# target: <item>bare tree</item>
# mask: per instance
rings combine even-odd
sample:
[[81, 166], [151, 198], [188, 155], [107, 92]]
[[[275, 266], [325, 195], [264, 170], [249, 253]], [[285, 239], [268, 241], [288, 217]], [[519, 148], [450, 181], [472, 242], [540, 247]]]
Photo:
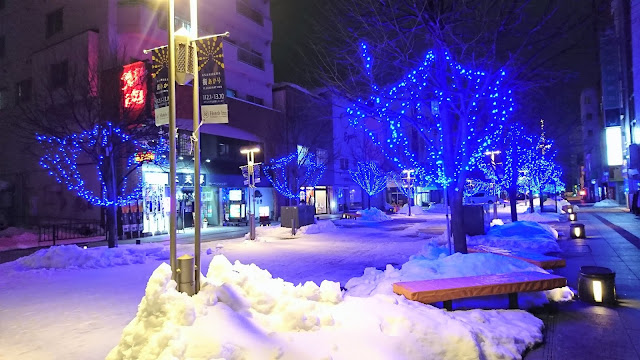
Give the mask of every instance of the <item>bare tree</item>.
[[[497, 110], [491, 99], [493, 95], [512, 97], [495, 91], [497, 87], [515, 89], [519, 94], [562, 77], [561, 73], [549, 71], [546, 65], [555, 57], [571, 48], [575, 43], [561, 43], [586, 23], [588, 15], [566, 17], [567, 6], [561, 8], [559, 0], [484, 0], [403, 1], [397, 0], [336, 0], [322, 3], [327, 14], [318, 28], [319, 38], [314, 41], [321, 82], [357, 105], [352, 116], [385, 121], [397, 121], [396, 129], [414, 129], [429, 153], [435, 153], [432, 169], [444, 183], [448, 183], [453, 226], [455, 251], [467, 252], [462, 211], [463, 190], [469, 169], [482, 146], [468, 144], [488, 136], [493, 137], [500, 127], [490, 115]], [[428, 76], [417, 81], [424, 81], [422, 95], [406, 92], [395, 97], [395, 103], [390, 102], [391, 87], [398, 87], [424, 66], [429, 66]], [[473, 76], [459, 76], [457, 64], [470, 71], [479, 73]], [[425, 65], [425, 53], [432, 50], [433, 62]], [[429, 112], [426, 107], [435, 100], [437, 106]], [[367, 52], [363, 54], [362, 41], [367, 43]], [[581, 9], [580, 2], [576, 2], [575, 9]], [[430, 133], [436, 128], [437, 134]]]
[[[67, 62], [55, 65], [60, 68], [50, 68], [50, 76], [42, 76], [48, 80], [33, 87], [35, 101], [21, 105], [15, 109], [11, 120], [20, 136], [27, 141], [39, 140], [43, 146], [31, 147], [36, 155], [41, 156], [41, 164], [60, 182], [95, 205], [102, 206], [105, 210], [107, 240], [109, 247], [117, 247], [117, 206], [124, 204], [127, 192], [133, 187], [142, 185], [133, 181], [127, 184], [127, 178], [138, 170], [144, 161], [151, 161], [162, 154], [143, 154], [162, 141], [151, 117], [151, 106], [148, 94], [150, 82], [145, 62], [125, 67], [115, 56], [111, 61], [103, 61], [104, 70], [100, 70], [97, 65], [81, 60], [75, 63]], [[91, 175], [79, 174], [77, 166], [81, 162], [94, 165], [97, 171]], [[139, 161], [131, 161], [135, 152], [141, 152]], [[99, 191], [89, 185], [95, 183], [98, 178]], [[45, 75], [47, 69], [41, 69]]]

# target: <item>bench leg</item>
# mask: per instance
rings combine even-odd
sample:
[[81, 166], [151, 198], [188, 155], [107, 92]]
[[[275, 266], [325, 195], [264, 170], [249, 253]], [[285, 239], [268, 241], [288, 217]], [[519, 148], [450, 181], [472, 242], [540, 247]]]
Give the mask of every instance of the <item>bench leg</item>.
[[518, 301], [518, 294], [516, 293], [510, 293], [508, 294], [509, 298], [509, 308], [512, 309], [517, 309], [519, 308]]
[[452, 300], [446, 300], [448, 301], [443, 301], [443, 306], [446, 310], [451, 311], [452, 311]]

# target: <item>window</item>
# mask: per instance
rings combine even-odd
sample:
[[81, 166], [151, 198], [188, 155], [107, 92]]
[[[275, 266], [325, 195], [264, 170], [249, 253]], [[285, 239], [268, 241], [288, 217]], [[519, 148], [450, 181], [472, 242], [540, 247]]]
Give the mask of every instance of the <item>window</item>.
[[585, 96], [584, 100], [584, 104], [591, 104], [591, 100], [590, 96]]
[[247, 1], [240, 0], [236, 0], [236, 9], [238, 13], [248, 18], [253, 21], [257, 24], [261, 26], [264, 24], [263, 15], [259, 12], [253, 9], [250, 5], [245, 2]]
[[247, 95], [246, 100], [259, 105], [264, 105], [264, 100], [261, 98], [250, 95]]
[[0, 36], [0, 58], [3, 58], [5, 55], [5, 38], [4, 36]]
[[593, 114], [591, 113], [587, 113], [586, 116], [586, 120], [593, 120]]
[[343, 170], [348, 170], [349, 168], [349, 163], [348, 159], [345, 158], [341, 158], [340, 161], [340, 169]]
[[328, 161], [328, 151], [323, 149], [317, 149], [316, 153], [317, 163], [318, 164], [324, 164], [326, 165]]
[[587, 134], [589, 137], [593, 136], [593, 130], [588, 130]]
[[32, 90], [32, 81], [30, 78], [25, 80], [21, 81], [16, 84], [16, 104], [21, 104], [27, 102], [31, 100]]
[[47, 14], [46, 17], [46, 36], [47, 38], [63, 30], [63, 9], [61, 8]]
[[0, 88], [0, 110], [4, 109], [8, 107], [8, 90], [5, 88]]
[[237, 91], [233, 89], [227, 88], [226, 91], [226, 96], [229, 97], [237, 98]]
[[4, 9], [5, 7], [5, 0], [0, 0], [0, 10]]
[[63, 61], [55, 64], [50, 64], [50, 84], [53, 88], [57, 88], [66, 86], [68, 82], [68, 60]]
[[229, 144], [219, 143], [218, 146], [218, 155], [221, 156], [228, 155], [230, 151], [229, 148]]

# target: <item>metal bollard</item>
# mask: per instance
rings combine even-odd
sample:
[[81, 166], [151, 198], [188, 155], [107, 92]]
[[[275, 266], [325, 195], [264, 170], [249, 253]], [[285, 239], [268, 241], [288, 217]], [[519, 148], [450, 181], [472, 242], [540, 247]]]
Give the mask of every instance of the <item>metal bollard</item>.
[[249, 222], [250, 228], [250, 240], [255, 240], [256, 238], [255, 220], [255, 216], [252, 214], [250, 214]]
[[183, 292], [190, 296], [195, 293], [195, 261], [194, 257], [186, 254], [177, 259], [177, 275], [178, 291]]
[[293, 219], [291, 220], [292, 236], [295, 236], [296, 234], [295, 219]]

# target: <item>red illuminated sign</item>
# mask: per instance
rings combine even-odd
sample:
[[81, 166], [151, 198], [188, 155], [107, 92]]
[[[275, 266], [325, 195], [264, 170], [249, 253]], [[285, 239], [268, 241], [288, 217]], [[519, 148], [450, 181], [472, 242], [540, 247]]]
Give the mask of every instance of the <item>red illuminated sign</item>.
[[127, 65], [125, 65], [121, 76], [123, 101], [123, 111], [130, 113], [129, 118], [134, 120], [139, 114], [139, 113], [144, 107], [147, 89], [145, 79], [145, 64], [142, 62], [137, 62]]

